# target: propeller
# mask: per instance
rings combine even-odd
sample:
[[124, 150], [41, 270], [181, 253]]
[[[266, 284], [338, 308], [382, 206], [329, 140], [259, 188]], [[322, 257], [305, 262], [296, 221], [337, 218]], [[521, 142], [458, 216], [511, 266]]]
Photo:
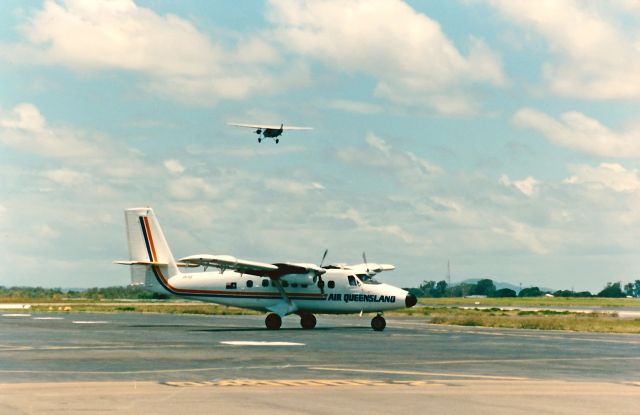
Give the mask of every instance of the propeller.
[[[325, 284], [322, 278], [319, 274], [314, 277], [314, 282], [316, 282], [316, 277], [317, 279], [317, 284], [320, 289], [322, 295], [323, 293], [324, 295], [324, 286]], [[323, 263], [328, 253], [328, 249], [325, 249], [325, 250], [320, 263], [318, 267], [322, 268]]]

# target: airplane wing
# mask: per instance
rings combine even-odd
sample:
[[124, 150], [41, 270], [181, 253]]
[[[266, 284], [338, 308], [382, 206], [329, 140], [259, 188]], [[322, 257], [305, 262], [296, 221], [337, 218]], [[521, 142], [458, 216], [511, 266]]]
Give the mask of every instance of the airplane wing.
[[278, 130], [282, 127], [283, 130], [311, 130], [314, 128], [308, 127], [289, 126], [283, 125], [282, 126], [276, 125], [253, 124], [233, 123], [227, 123], [228, 125], [233, 126], [246, 128], [257, 129], [265, 129]]
[[223, 270], [227, 269], [231, 269], [242, 272], [258, 275], [263, 275], [279, 270], [277, 266], [270, 264], [240, 259], [230, 255], [215, 255], [202, 254], [198, 255], [192, 255], [179, 259], [180, 263], [195, 264], [196, 266], [213, 267], [219, 268]]
[[280, 263], [272, 264], [240, 259], [230, 255], [219, 255], [199, 254], [185, 257], [178, 260], [180, 263], [206, 267], [214, 267], [224, 270], [229, 269], [252, 275], [262, 276], [266, 276], [277, 279], [284, 275], [293, 274], [306, 274], [313, 273], [317, 275], [325, 274], [326, 270], [314, 264], [298, 263]]
[[348, 270], [352, 270], [356, 274], [365, 274], [374, 275], [381, 272], [394, 270], [396, 266], [390, 264], [369, 263], [367, 264], [363, 263], [351, 265], [343, 264], [332, 265], [331, 267]]

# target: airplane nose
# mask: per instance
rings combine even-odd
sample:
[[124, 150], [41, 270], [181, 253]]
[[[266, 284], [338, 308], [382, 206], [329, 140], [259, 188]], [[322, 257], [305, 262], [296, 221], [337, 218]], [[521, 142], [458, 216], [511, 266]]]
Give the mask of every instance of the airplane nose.
[[412, 294], [408, 294], [405, 299], [405, 304], [407, 308], [410, 308], [416, 305], [418, 300], [416, 296]]

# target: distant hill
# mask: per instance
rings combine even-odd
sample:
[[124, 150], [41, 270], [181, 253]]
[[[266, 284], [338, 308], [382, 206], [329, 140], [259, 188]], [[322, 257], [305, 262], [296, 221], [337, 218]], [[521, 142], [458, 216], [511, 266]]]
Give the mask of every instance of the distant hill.
[[[498, 289], [508, 288], [513, 290], [517, 293], [520, 291], [520, 287], [516, 285], [509, 283], [504, 282], [500, 282], [493, 280], [497, 290]], [[472, 284], [477, 284], [477, 282], [481, 280], [478, 278], [471, 279], [467, 279], [460, 282], [452, 283], [453, 286], [458, 285], [463, 283]], [[558, 290], [545, 287], [539, 287], [541, 291], [550, 292], [552, 293]], [[523, 285], [523, 288], [531, 287], [533, 285]]]

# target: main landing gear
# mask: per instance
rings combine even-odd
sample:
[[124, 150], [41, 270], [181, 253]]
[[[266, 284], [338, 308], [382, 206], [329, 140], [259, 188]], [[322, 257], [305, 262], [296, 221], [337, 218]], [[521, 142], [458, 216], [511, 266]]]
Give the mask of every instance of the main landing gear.
[[311, 329], [315, 328], [317, 322], [316, 317], [312, 314], [308, 313], [304, 313], [300, 315], [301, 318], [300, 323], [302, 328], [305, 329]]
[[270, 313], [266, 318], [265, 320], [265, 324], [268, 330], [276, 330], [280, 329], [282, 323], [282, 319], [279, 315], [274, 313]]
[[371, 327], [372, 327], [374, 331], [382, 331], [385, 329], [386, 325], [386, 321], [382, 315], [378, 314], [378, 315], [374, 317], [371, 321]]

